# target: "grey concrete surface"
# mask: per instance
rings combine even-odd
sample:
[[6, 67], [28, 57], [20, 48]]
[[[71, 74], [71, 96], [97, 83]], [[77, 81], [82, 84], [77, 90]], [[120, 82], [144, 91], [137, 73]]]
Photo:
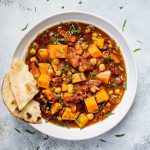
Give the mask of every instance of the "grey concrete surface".
[[[50, 137], [44, 141], [45, 135], [37, 131], [27, 124], [14, 118], [7, 110], [0, 96], [0, 150], [38, 150], [36, 149], [45, 150], [150, 150], [150, 78], [150, 0], [82, 0], [80, 5], [78, 0], [0, 0], [0, 86], [2, 83], [3, 77], [7, 71], [13, 54], [16, 47], [20, 40], [25, 34], [31, 28], [40, 21], [50, 16], [59, 12], [73, 11], [80, 10], [94, 13], [103, 17], [112, 22], [120, 31], [124, 20], [127, 19], [127, 22], [124, 34], [132, 50], [136, 48], [140, 48], [142, 49], [134, 54], [138, 68], [138, 87], [135, 99], [131, 109], [122, 122], [115, 127], [115, 128], [99, 137], [83, 141], [68, 141], [56, 139]], [[115, 137], [115, 134], [119, 134], [125, 132], [125, 136], [119, 138]], [[28, 30], [22, 31], [21, 30], [29, 22]], [[25, 130], [28, 129], [34, 132], [34, 134], [30, 134]], [[107, 141], [107, 142], [100, 141], [101, 138]], [[14, 129], [17, 128], [21, 133], [18, 132]], [[142, 41], [142, 43], [138, 43], [137, 40]], [[64, 9], [60, 8], [64, 5]], [[121, 5], [124, 9], [120, 9]]]

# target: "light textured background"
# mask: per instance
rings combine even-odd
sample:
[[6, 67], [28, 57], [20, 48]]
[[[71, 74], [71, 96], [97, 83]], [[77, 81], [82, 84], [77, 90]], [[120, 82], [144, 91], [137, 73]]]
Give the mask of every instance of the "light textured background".
[[[79, 0], [8, 0], [0, 0], [0, 84], [1, 84], [4, 76], [8, 69], [14, 51], [21, 38], [24, 36], [27, 31], [40, 21], [52, 15], [60, 12], [81, 10], [94, 13], [103, 17], [110, 21], [120, 29], [120, 31], [124, 20], [127, 19], [127, 22], [124, 34], [132, 50], [136, 48], [141, 48], [141, 51], [134, 53], [138, 68], [138, 88], [135, 100], [131, 109], [123, 121], [113, 129], [107, 133], [96, 138], [84, 141], [67, 141], [55, 139], [51, 137], [47, 140], [42, 139], [47, 136], [35, 130], [27, 124], [16, 119], [9, 113], [4, 105], [0, 95], [0, 150], [36, 150], [38, 146], [40, 150], [116, 150], [150, 150], [150, 75], [150, 0], [82, 0], [82, 4], [79, 4]], [[116, 138], [115, 134], [125, 133], [124, 137]], [[22, 32], [21, 30], [28, 22], [29, 24], [28, 29]], [[32, 135], [24, 131], [28, 129], [36, 133]], [[106, 143], [100, 141], [99, 139], [103, 139], [107, 141]], [[15, 128], [19, 129], [22, 133], [18, 133]], [[120, 5], [124, 7], [123, 9], [119, 9]], [[141, 45], [137, 40], [143, 41]], [[62, 5], [66, 8], [61, 9]], [[36, 6], [36, 12], [34, 11]]]

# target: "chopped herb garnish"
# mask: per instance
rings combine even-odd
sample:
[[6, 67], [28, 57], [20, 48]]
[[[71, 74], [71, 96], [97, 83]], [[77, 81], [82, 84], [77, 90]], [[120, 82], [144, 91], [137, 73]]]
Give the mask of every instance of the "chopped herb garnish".
[[70, 126], [70, 122], [68, 120], [66, 123], [66, 126], [69, 130]]
[[104, 117], [107, 118], [111, 115], [114, 115], [116, 113], [107, 113], [109, 114], [105, 114]]
[[106, 104], [108, 102], [104, 102], [98, 106], [101, 111], [102, 109]]
[[64, 6], [60, 7], [63, 9], [64, 9]]
[[73, 90], [73, 94], [76, 94], [76, 90], [74, 88]]
[[113, 82], [112, 85], [113, 87], [117, 87], [117, 86], [116, 82]]
[[72, 76], [70, 74], [68, 77], [69, 80], [72, 80]]
[[124, 31], [127, 21], [127, 19], [125, 19], [122, 26], [122, 31]]
[[20, 30], [22, 31], [26, 30], [28, 26], [28, 24], [26, 24], [26, 26]]
[[102, 139], [100, 139], [100, 141], [104, 142], [108, 142]]
[[47, 140], [49, 137], [47, 134], [45, 138], [44, 136], [44, 140]]
[[78, 29], [77, 30], [73, 24], [71, 25], [69, 30], [72, 35], [75, 35], [80, 33], [80, 31]]
[[50, 118], [46, 118], [45, 121], [47, 124], [49, 122]]
[[94, 72], [89, 72], [88, 76], [91, 78], [96, 75]]
[[27, 129], [25, 131], [31, 134], [32, 134], [36, 133]]
[[118, 8], [122, 9], [125, 7], [121, 6]]
[[64, 41], [64, 38], [61, 38], [55, 35], [51, 38], [51, 42], [54, 44], [57, 44]]
[[115, 136], [117, 137], [121, 137], [125, 135], [124, 133], [122, 134], [116, 134]]
[[136, 41], [141, 44], [142, 44], [142, 41], [138, 40]]
[[21, 133], [20, 130], [19, 131], [16, 127], [15, 130], [19, 133]]
[[122, 86], [125, 90], [127, 89], [127, 85], [125, 81]]
[[108, 58], [104, 59], [105, 63], [108, 63], [112, 61], [113, 59], [112, 60], [109, 56]]
[[123, 72], [124, 70], [120, 64], [119, 67], [118, 65], [119, 70]]
[[133, 52], [137, 52], [137, 51], [141, 50], [141, 48], [137, 48], [133, 50]]
[[63, 49], [59, 50], [59, 52], [63, 54], [65, 51], [66, 50]]

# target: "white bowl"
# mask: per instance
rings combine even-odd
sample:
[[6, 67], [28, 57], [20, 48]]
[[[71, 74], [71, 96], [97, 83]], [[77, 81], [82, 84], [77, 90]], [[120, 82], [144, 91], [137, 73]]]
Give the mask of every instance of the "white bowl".
[[52, 26], [61, 22], [70, 21], [77, 21], [86, 22], [94, 25], [101, 29], [107, 33], [113, 38], [114, 38], [117, 43], [120, 47], [125, 61], [127, 73], [127, 89], [122, 99], [120, 104], [119, 104], [112, 113], [116, 113], [103, 121], [90, 126], [85, 128], [81, 130], [78, 128], [69, 128], [71, 129], [61, 127], [50, 123], [46, 123], [43, 119], [43, 123], [38, 125], [31, 124], [33, 127], [42, 132], [50, 136], [57, 138], [69, 140], [81, 140], [91, 138], [102, 134], [113, 128], [115, 126], [123, 119], [129, 110], [133, 102], [135, 96], [137, 84], [137, 70], [134, 58], [133, 57], [128, 45], [125, 39], [121, 33], [110, 23], [104, 19], [100, 17], [82, 12], [66, 12], [68, 13], [63, 13], [52, 16], [44, 20], [31, 29], [24, 37], [19, 44], [14, 55], [14, 57], [19, 57], [23, 59], [24, 56], [27, 51], [29, 45], [32, 41], [37, 35], [39, 33], [51, 26]]

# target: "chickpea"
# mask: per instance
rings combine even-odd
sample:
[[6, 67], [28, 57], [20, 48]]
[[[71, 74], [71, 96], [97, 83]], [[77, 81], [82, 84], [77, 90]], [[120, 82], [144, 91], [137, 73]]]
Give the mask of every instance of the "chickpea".
[[96, 86], [92, 86], [90, 89], [92, 93], [94, 93], [98, 90], [100, 89]]
[[97, 37], [99, 35], [97, 34], [99, 33], [96, 32], [92, 33], [92, 35], [93, 37]]
[[54, 60], [53, 58], [53, 63], [56, 65], [60, 64], [59, 63], [59, 59], [55, 58]]
[[59, 116], [57, 117], [58, 121], [61, 121], [62, 120], [61, 116]]
[[113, 94], [113, 90], [109, 90], [108, 94], [111, 95]]
[[110, 107], [111, 105], [112, 104], [108, 103], [107, 102], [106, 107]]
[[112, 48], [112, 44], [108, 44], [108, 47], [111, 48]]
[[116, 92], [114, 93], [119, 95], [120, 93], [120, 89], [116, 89], [115, 91]]
[[40, 98], [42, 99], [44, 97], [41, 93]]
[[97, 60], [95, 59], [97, 58], [91, 58], [90, 61], [91, 66], [92, 65], [96, 65]]
[[35, 57], [31, 57], [30, 60], [32, 62], [36, 62], [37, 60], [37, 58]]
[[54, 69], [49, 68], [48, 71], [48, 73], [54, 73], [53, 70]]
[[89, 29], [88, 27], [85, 31], [85, 33], [90, 33], [91, 31], [90, 27]]
[[61, 70], [57, 70], [59, 71], [56, 71], [56, 75], [59, 76], [61, 76], [61, 72], [62, 74]]
[[80, 66], [79, 65], [79, 70], [80, 72], [84, 72], [84, 67]]
[[89, 113], [88, 115], [87, 113], [87, 116], [89, 120], [93, 120], [94, 116], [93, 113]]
[[32, 55], [35, 55], [36, 53], [36, 51], [33, 47], [30, 51], [31, 56]]
[[55, 93], [59, 93], [57, 94], [61, 93], [61, 89], [62, 88], [59, 87], [55, 88]]
[[104, 64], [100, 64], [99, 66], [99, 70], [102, 71], [104, 71], [106, 67], [105, 66]]

